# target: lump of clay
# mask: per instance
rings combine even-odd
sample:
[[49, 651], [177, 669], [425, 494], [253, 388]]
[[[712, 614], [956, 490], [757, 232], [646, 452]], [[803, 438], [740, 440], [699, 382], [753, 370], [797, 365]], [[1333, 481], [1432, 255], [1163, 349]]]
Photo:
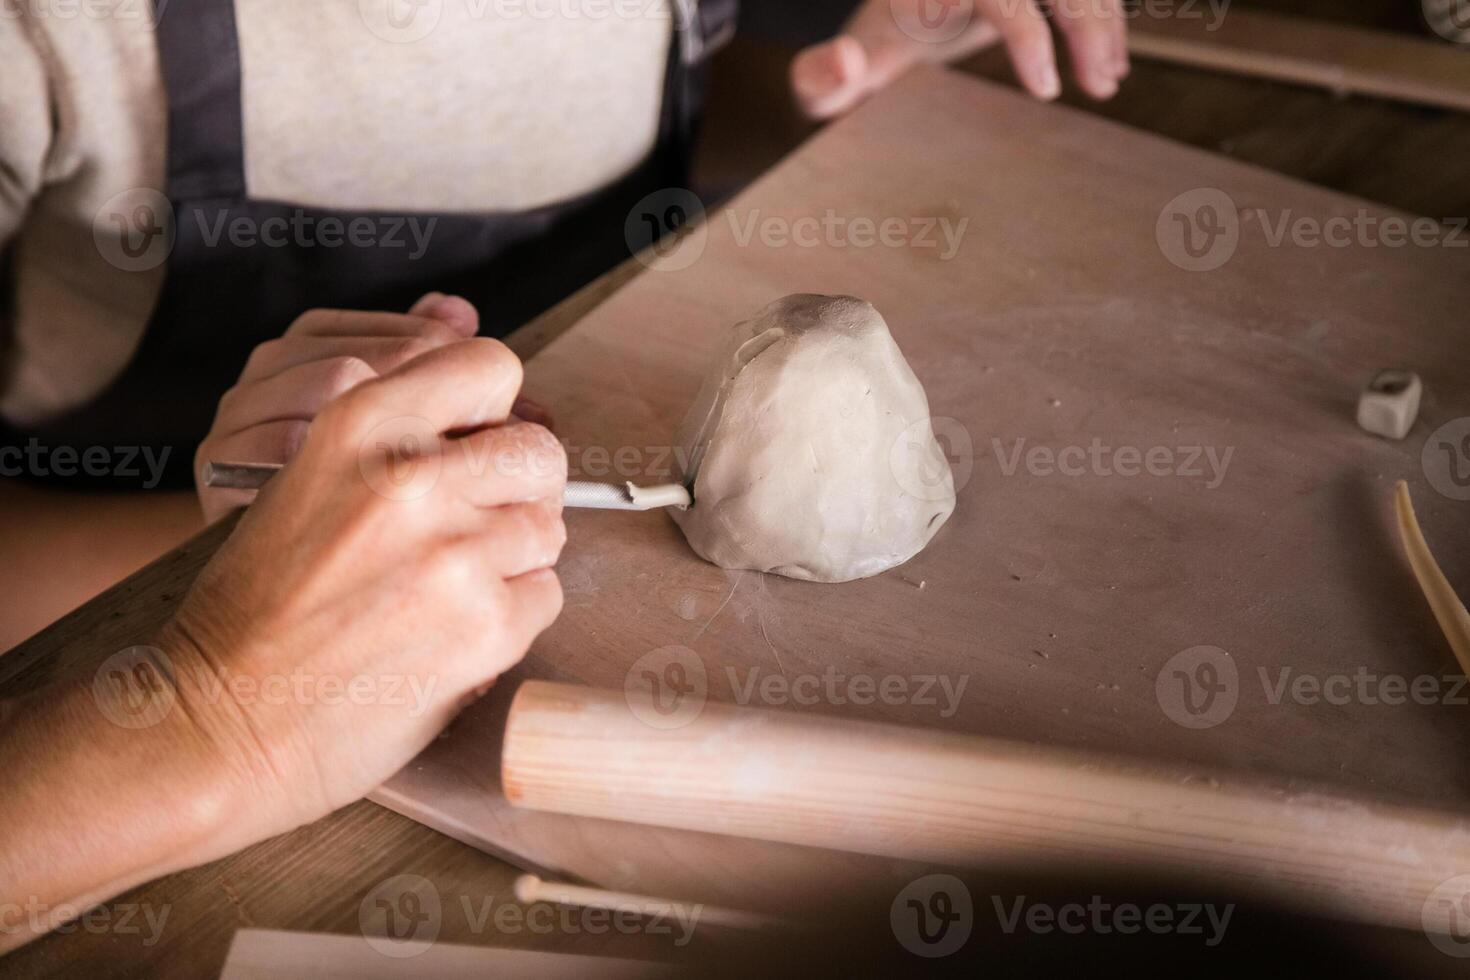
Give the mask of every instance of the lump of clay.
[[869, 303], [850, 297], [795, 295], [776, 301], [751, 320], [738, 324], [713, 366], [677, 438], [686, 470], [695, 474], [692, 509], [672, 513], [696, 553], [724, 568], [766, 571], [804, 580], [840, 582], [871, 576], [905, 562], [922, 549], [950, 515], [956, 503], [952, 475], [932, 431], [926, 394], [891, 336], [885, 321]]

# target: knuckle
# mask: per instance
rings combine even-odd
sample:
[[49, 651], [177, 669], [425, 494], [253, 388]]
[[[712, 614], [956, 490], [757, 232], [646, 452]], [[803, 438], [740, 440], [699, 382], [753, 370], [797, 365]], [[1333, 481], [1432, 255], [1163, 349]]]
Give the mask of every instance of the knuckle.
[[438, 548], [432, 557], [430, 574], [440, 587], [452, 590], [478, 589], [483, 586], [487, 578], [485, 562], [479, 549], [455, 542]]
[[559, 616], [564, 606], [565, 597], [563, 588], [558, 575], [552, 570], [548, 569], [544, 574], [544, 586], [539, 592], [538, 596], [543, 607], [542, 611], [548, 620], [553, 619]]
[[528, 423], [523, 426], [527, 431], [527, 437], [531, 444], [528, 449], [546, 475], [564, 482], [568, 471], [568, 460], [566, 448], [557, 436], [542, 425]]
[[284, 339], [276, 338], [262, 343], [256, 346], [248, 357], [244, 373], [248, 374], [252, 372], [261, 370], [277, 362], [282, 355], [285, 344]]
[[566, 541], [566, 528], [559, 509], [547, 501], [515, 505], [507, 509], [501, 532], [506, 545], [514, 552], [521, 555], [532, 567], [548, 567], [556, 562]]
[[279, 447], [281, 451], [283, 460], [289, 460], [298, 455], [304, 446], [310, 429], [310, 423], [302, 420], [288, 420], [280, 423], [279, 434]]
[[217, 406], [216, 425], [221, 420], [230, 418], [234, 414], [243, 395], [242, 386], [238, 384], [226, 390], [220, 398]]
[[287, 329], [287, 333], [309, 332], [331, 322], [335, 319], [334, 314], [338, 312], [321, 308], [314, 308], [304, 312], [295, 319]]
[[333, 398], [342, 395], [377, 375], [366, 361], [359, 357], [348, 355], [329, 359], [323, 365], [324, 385], [329, 396]]
[[329, 440], [336, 443], [357, 442], [369, 431], [377, 414], [375, 392], [370, 384], [360, 384], [329, 403], [317, 417], [318, 425], [314, 427], [320, 429]]
[[475, 337], [459, 341], [456, 346], [474, 365], [496, 384], [512, 384], [515, 390], [519, 390], [524, 376], [522, 362], [505, 344], [498, 340], [486, 337]]
[[531, 504], [515, 504], [506, 508], [504, 512], [505, 519], [500, 528], [502, 535], [517, 549], [535, 550], [539, 545], [537, 519], [533, 516]]
[[549, 501], [542, 501], [529, 506], [531, 533], [538, 544], [558, 554], [566, 542], [567, 532], [560, 506]]
[[496, 459], [503, 475], [528, 482], [557, 484], [565, 482], [568, 464], [565, 448], [553, 434], [542, 426], [530, 423], [518, 422], [495, 429], [492, 438]]
[[431, 343], [435, 346], [442, 346], [462, 338], [449, 325], [439, 320], [427, 317], [414, 317], [415, 328], [418, 336]]
[[496, 575], [483, 591], [484, 600], [493, 619], [498, 622], [504, 622], [508, 617], [507, 615], [514, 605], [514, 601], [509, 587], [504, 579]]
[[391, 362], [396, 365], [402, 364], [412, 360], [436, 348], [436, 344], [421, 336], [409, 336], [396, 339], [390, 344], [389, 355]]

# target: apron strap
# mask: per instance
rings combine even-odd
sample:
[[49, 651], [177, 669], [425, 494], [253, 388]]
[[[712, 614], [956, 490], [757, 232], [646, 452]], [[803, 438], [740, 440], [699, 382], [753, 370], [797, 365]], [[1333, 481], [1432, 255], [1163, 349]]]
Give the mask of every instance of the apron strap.
[[240, 51], [233, 0], [157, 0], [160, 9], [155, 32], [168, 100], [168, 133], [167, 196], [171, 201], [244, 197], [245, 189]]

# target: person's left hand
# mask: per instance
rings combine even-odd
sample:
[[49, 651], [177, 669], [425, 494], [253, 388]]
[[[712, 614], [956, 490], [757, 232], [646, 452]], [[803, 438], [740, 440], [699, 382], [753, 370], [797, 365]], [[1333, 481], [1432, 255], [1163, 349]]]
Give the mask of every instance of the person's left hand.
[[[198, 495], [206, 523], [252, 501], [255, 492], [205, 486], [200, 478], [203, 464], [208, 461], [284, 464], [298, 452], [313, 419], [331, 403], [367, 380], [376, 378], [429, 351], [477, 335], [480, 315], [474, 306], [462, 298], [431, 291], [405, 313], [315, 309], [301, 315], [282, 336], [256, 347], [238, 380], [221, 400], [210, 431], [197, 450], [194, 471], [199, 482]], [[517, 418], [552, 428], [551, 415], [544, 407], [522, 395], [511, 410]]]
[[984, 0], [866, 0], [838, 37], [802, 51], [792, 63], [791, 82], [798, 104], [807, 115], [818, 120], [839, 116], [919, 63], [944, 63], [961, 58], [1002, 40], [1021, 83], [1037, 98], [1052, 99], [1060, 95], [1061, 85], [1052, 33], [1040, 6], [1046, 4], [1067, 44], [1077, 83], [1094, 99], [1110, 98], [1129, 71], [1125, 20], [1119, 0]]

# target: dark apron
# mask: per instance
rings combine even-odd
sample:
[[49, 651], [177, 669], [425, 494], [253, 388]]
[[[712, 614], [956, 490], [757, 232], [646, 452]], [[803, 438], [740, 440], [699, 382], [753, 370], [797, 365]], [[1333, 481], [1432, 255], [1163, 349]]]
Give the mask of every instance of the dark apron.
[[[44, 449], [105, 447], [115, 461], [131, 450], [135, 459], [168, 457], [160, 487], [190, 488], [194, 453], [207, 432], [221, 395], [234, 384], [253, 348], [282, 334], [294, 319], [309, 308], [404, 310], [430, 289], [465, 296], [481, 311], [481, 333], [501, 337], [631, 255], [624, 229], [633, 206], [655, 190], [687, 186], [693, 129], [702, 94], [705, 56], [733, 31], [736, 0], [672, 4], [679, 12], [668, 62], [657, 145], [645, 161], [615, 184], [580, 198], [528, 212], [465, 214], [335, 211], [249, 198], [245, 186], [240, 61], [233, 0], [171, 0], [155, 31], [169, 104], [167, 186], [176, 235], [165, 282], [139, 347], [121, 375], [93, 401], [33, 429], [0, 428], [0, 446], [38, 444]], [[257, 231], [268, 222], [338, 219], [345, 230], [356, 219], [370, 219], [378, 232], [401, 220], [402, 248], [341, 240], [335, 247], [233, 243], [217, 230], [242, 217]], [[90, 488], [139, 489], [152, 482], [146, 466], [131, 473], [43, 477], [50, 482]], [[420, 256], [408, 230], [410, 218], [431, 230]]]

